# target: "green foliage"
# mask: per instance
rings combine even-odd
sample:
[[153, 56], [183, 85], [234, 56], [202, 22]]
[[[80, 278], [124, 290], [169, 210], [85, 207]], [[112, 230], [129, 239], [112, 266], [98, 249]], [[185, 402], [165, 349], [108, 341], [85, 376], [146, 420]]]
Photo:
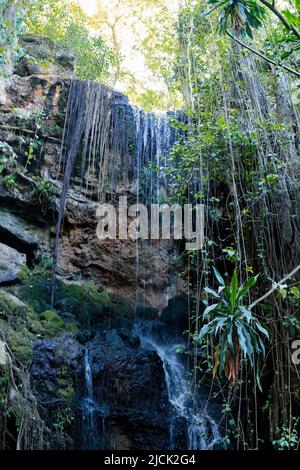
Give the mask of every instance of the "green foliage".
[[33, 197], [37, 198], [39, 202], [44, 210], [48, 208], [53, 206], [53, 196], [58, 193], [58, 189], [50, 182], [41, 177], [35, 176], [34, 175], [33, 179], [35, 183], [32, 192]]
[[232, 28], [237, 35], [247, 35], [253, 38], [253, 29], [257, 29], [262, 26], [266, 13], [265, 7], [259, 5], [256, 0], [208, 0], [207, 3], [214, 5], [212, 9], [205, 14], [209, 14], [216, 9], [222, 8], [219, 17], [218, 28], [221, 33], [226, 33], [228, 26], [229, 21]]
[[67, 406], [61, 407], [55, 412], [53, 420], [53, 425], [56, 430], [61, 434], [63, 439], [68, 439], [71, 430], [70, 428], [73, 424], [75, 420], [74, 411], [70, 406], [66, 405]]
[[31, 307], [23, 303], [17, 298], [5, 292], [0, 292], [0, 338], [6, 342], [17, 360], [21, 362], [24, 366], [30, 363], [32, 353], [33, 339], [38, 335], [43, 335], [43, 327], [39, 321], [38, 317]]
[[277, 439], [273, 440], [273, 446], [278, 450], [294, 450], [298, 448], [299, 442], [299, 438], [298, 429], [299, 418], [292, 417], [292, 422], [290, 427], [282, 426], [279, 430], [279, 427], [276, 432], [277, 436]]
[[27, 32], [47, 37], [57, 43], [66, 46], [76, 53], [76, 76], [81, 79], [86, 79], [98, 81], [104, 81], [108, 78], [110, 66], [114, 62], [115, 58], [113, 53], [106, 44], [101, 35], [91, 33], [89, 27], [89, 20], [80, 6], [75, 2], [69, 2], [65, 0], [48, 0], [46, 1], [39, 1], [29, 12], [26, 22], [26, 28]]
[[3, 180], [2, 180], [5, 187], [9, 190], [13, 190], [16, 186], [16, 180], [14, 176], [15, 175], [6, 175], [7, 176], [3, 177]]
[[252, 367], [256, 367], [256, 377], [258, 385], [261, 389], [260, 382], [259, 360], [265, 358], [265, 347], [261, 338], [261, 334], [269, 339], [269, 332], [253, 314], [248, 306], [243, 305], [251, 289], [256, 283], [258, 276], [248, 278], [246, 282], [239, 287], [236, 270], [234, 272], [230, 284], [226, 285], [224, 279], [218, 271], [214, 269], [215, 276], [220, 284], [218, 291], [213, 290], [210, 288], [205, 288], [206, 293], [216, 301], [214, 304], [207, 306], [203, 314], [203, 320], [207, 322], [202, 328], [199, 334], [198, 341], [201, 342], [205, 339], [212, 338], [216, 344], [214, 356], [214, 376], [218, 369], [220, 374], [224, 372], [230, 382], [234, 383], [237, 379], [239, 371], [239, 360], [241, 355], [249, 360]]
[[27, 268], [26, 275], [24, 278], [24, 282], [30, 280], [28, 279], [34, 280], [32, 279], [39, 280], [45, 280], [50, 279], [51, 275], [52, 266], [53, 262], [52, 258], [45, 257], [43, 256], [38, 256], [34, 261], [33, 267], [30, 269]]
[[[13, 65], [18, 59], [24, 55], [24, 51], [18, 46], [18, 39], [24, 30], [24, 22], [29, 4], [28, 0], [20, 0], [16, 1], [6, 0], [0, 0], [0, 77], [8, 78], [12, 73]], [[33, 8], [37, 0], [31, 0], [31, 4]]]
[[41, 316], [41, 322], [45, 330], [46, 337], [51, 338], [55, 337], [62, 333], [64, 331], [65, 325], [64, 320], [56, 313], [52, 311], [48, 310], [44, 312], [43, 312]]
[[6, 142], [2, 141], [0, 141], [0, 175], [4, 170], [15, 166], [16, 161], [18, 158], [12, 147]]
[[6, 142], [0, 141], [0, 172], [2, 183], [8, 190], [13, 190], [16, 185], [16, 176], [19, 172], [18, 157], [15, 152], [13, 148]]
[[[269, 34], [264, 43], [264, 48], [268, 53], [271, 58], [278, 60], [278, 56], [282, 60], [286, 60], [288, 59], [296, 66], [297, 53], [300, 49], [300, 41], [292, 31], [286, 29], [281, 23], [271, 29]], [[295, 9], [286, 9], [282, 10], [282, 13], [285, 18], [296, 30], [300, 32], [300, 7], [299, 0], [294, 0]]]
[[[210, 182], [207, 173], [216, 183], [231, 185], [232, 174], [230, 170], [231, 158], [229, 151], [230, 146], [233, 146], [237, 161], [244, 164], [246, 178], [252, 183], [255, 170], [256, 155], [258, 150], [259, 133], [264, 134], [264, 130], [259, 128], [255, 131], [242, 129], [235, 109], [231, 109], [230, 121], [226, 121], [223, 116], [216, 116], [215, 110], [201, 109], [194, 113], [190, 113], [191, 117], [191, 122], [188, 133], [177, 142], [170, 152], [167, 170], [167, 175], [173, 197], [186, 202], [190, 197], [200, 202], [206, 197]], [[202, 166], [206, 170], [201, 179], [202, 185], [202, 191], [195, 191], [191, 187], [191, 182], [199, 179], [199, 170]], [[210, 98], [210, 93], [214, 93], [214, 86], [211, 91], [204, 88], [199, 90], [203, 101]], [[209, 208], [213, 209], [214, 205], [219, 203], [215, 200], [210, 198]], [[183, 123], [175, 121], [171, 123], [175, 128]], [[202, 121], [199, 127], [196, 119]], [[215, 102], [215, 107], [220, 103]], [[259, 191], [257, 180], [256, 185]]]

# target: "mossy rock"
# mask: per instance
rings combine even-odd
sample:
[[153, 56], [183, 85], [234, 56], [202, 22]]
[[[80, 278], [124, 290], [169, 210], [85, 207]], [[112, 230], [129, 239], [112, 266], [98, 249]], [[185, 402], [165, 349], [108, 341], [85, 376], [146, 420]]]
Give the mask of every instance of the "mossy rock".
[[16, 331], [8, 327], [6, 330], [6, 340], [13, 354], [18, 360], [20, 362], [24, 365], [30, 364], [32, 356], [33, 343], [33, 339], [28, 333], [25, 329], [20, 331]]
[[[78, 323], [85, 327], [100, 324], [106, 327], [111, 326], [112, 322], [118, 324], [122, 318], [126, 319], [125, 323], [127, 323], [127, 319], [132, 316], [133, 309], [121, 299], [111, 295], [105, 290], [101, 286], [97, 287], [92, 284], [88, 283], [82, 285], [74, 284], [65, 284], [59, 281], [55, 285], [55, 292], [53, 309], [62, 315], [66, 313], [73, 316], [73, 320], [69, 321], [72, 325]], [[19, 292], [20, 297], [31, 305], [40, 314], [47, 310], [52, 310], [51, 303], [51, 285], [50, 281], [44, 280], [33, 280], [20, 287]], [[70, 329], [75, 331], [75, 327], [71, 325]]]
[[25, 366], [30, 364], [32, 354], [33, 344], [37, 336], [43, 336], [44, 330], [38, 316], [31, 306], [28, 305], [23, 302], [17, 297], [3, 290], [0, 293], [0, 335], [7, 343], [15, 358]]
[[24, 327], [31, 333], [39, 335], [43, 334], [43, 329], [39, 321], [39, 317], [33, 308], [29, 305], [25, 303], [17, 297], [3, 290], [4, 291], [0, 291], [0, 319], [4, 320], [16, 330]]
[[122, 298], [111, 294], [101, 286], [96, 286], [90, 283], [80, 284], [66, 284], [60, 281], [56, 281], [54, 296], [54, 303], [51, 307], [51, 282], [48, 280], [35, 279], [29, 281], [19, 288], [19, 294], [22, 300], [29, 303], [40, 315], [49, 310], [56, 312], [63, 318], [65, 318], [65, 330], [75, 334], [77, 330], [76, 325], [86, 328], [97, 325], [100, 325], [105, 328], [112, 328], [125, 327], [132, 323], [136, 317], [141, 318], [155, 318], [157, 315], [157, 310], [149, 307], [142, 306], [138, 306], [134, 309], [128, 300]]
[[79, 326], [78, 323], [73, 322], [66, 324], [66, 331], [72, 334], [77, 334], [79, 330]]
[[57, 313], [50, 310], [47, 310], [41, 314], [41, 322], [44, 328], [45, 332], [45, 336], [48, 338], [52, 338], [59, 335], [60, 334], [64, 331], [65, 327], [65, 323], [64, 321]]
[[76, 398], [75, 383], [74, 384], [73, 374], [71, 369], [65, 365], [61, 367], [60, 374], [57, 381], [58, 385], [57, 396], [70, 404], [72, 404]]

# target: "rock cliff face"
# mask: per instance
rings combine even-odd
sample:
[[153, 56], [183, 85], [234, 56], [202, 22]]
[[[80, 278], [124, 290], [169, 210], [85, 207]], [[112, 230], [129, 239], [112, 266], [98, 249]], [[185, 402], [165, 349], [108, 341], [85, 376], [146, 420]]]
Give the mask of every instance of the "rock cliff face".
[[[26, 253], [28, 264], [37, 256], [51, 257], [52, 239], [62, 184], [61, 177], [58, 173], [64, 129], [64, 122], [67, 104], [67, 98], [74, 59], [66, 49], [57, 46], [46, 40], [41, 43], [35, 38], [30, 36], [23, 39], [23, 46], [30, 56], [21, 60], [7, 89], [7, 105], [2, 109], [0, 125], [0, 139], [11, 146], [7, 157], [14, 169], [14, 180], [7, 179], [7, 184], [1, 185], [0, 203], [4, 209], [1, 217], [0, 236], [5, 243]], [[113, 292], [132, 299], [136, 298], [137, 287], [140, 302], [145, 302], [159, 308], [166, 307], [168, 298], [183, 290], [183, 282], [173, 275], [174, 269], [170, 260], [177, 254], [173, 241], [160, 243], [147, 241], [139, 243], [139, 265], [137, 270], [137, 247], [135, 241], [98, 241], [96, 234], [96, 205], [92, 191], [82, 192], [82, 185], [75, 173], [67, 202], [61, 237], [60, 253], [58, 267], [60, 276], [64, 279], [100, 282]], [[127, 196], [130, 203], [137, 202], [135, 169], [136, 163], [133, 158], [124, 165], [124, 157], [121, 152], [113, 164], [114, 177], [117, 181], [114, 190], [115, 197]], [[112, 105], [122, 117], [130, 123], [134, 110], [125, 96], [108, 90], [112, 95]], [[35, 234], [35, 242], [30, 244], [25, 240], [21, 240], [15, 230], [27, 230], [28, 218]], [[15, 150], [18, 160], [12, 161], [11, 148]], [[111, 198], [111, 188], [107, 187], [107, 192], [103, 199]]]
[[[23, 37], [23, 46], [28, 55], [17, 64], [12, 80], [6, 87], [0, 115], [0, 136], [2, 159], [0, 194], [0, 286], [9, 288], [16, 296], [12, 306], [4, 296], [0, 309], [0, 318], [9, 318], [9, 311], [22, 311], [22, 325], [17, 330], [12, 322], [6, 340], [17, 360], [23, 350], [23, 333], [26, 339], [26, 360], [31, 362], [30, 371], [33, 393], [32, 406], [36, 407], [45, 427], [45, 442], [31, 443], [31, 448], [52, 448], [167, 449], [170, 444], [170, 409], [162, 361], [154, 350], [145, 349], [134, 332], [135, 318], [158, 318], [160, 311], [168, 305], [168, 301], [184, 290], [185, 282], [176, 277], [173, 259], [177, 251], [173, 241], [157, 242], [146, 241], [138, 245], [133, 241], [99, 241], [96, 236], [96, 212], [97, 204], [92, 191], [82, 192], [82, 184], [73, 177], [66, 206], [59, 249], [58, 271], [60, 281], [57, 286], [54, 306], [50, 305], [49, 269], [52, 253], [62, 182], [59, 164], [61, 156], [68, 96], [75, 59], [67, 50], [41, 38]], [[128, 161], [126, 178], [118, 178], [114, 190], [115, 196], [126, 195], [133, 204], [137, 201], [135, 161]], [[118, 110], [132, 117], [133, 109], [123, 95], [109, 91]], [[10, 406], [17, 419], [8, 423], [8, 433], [16, 439], [18, 415], [12, 402]], [[189, 311], [185, 301], [179, 310], [183, 324], [180, 335], [186, 325], [185, 318]], [[121, 152], [114, 164], [121, 176], [124, 166]], [[110, 200], [112, 192], [108, 188], [104, 193], [104, 200]], [[14, 442], [9, 439], [8, 446], [14, 447]]]

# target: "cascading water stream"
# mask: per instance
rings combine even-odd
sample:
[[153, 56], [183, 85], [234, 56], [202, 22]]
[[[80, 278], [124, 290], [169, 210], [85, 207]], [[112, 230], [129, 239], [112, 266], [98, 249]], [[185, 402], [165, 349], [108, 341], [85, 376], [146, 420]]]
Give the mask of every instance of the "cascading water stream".
[[187, 370], [179, 359], [177, 351], [186, 346], [161, 338], [148, 332], [144, 325], [138, 325], [136, 330], [141, 339], [142, 343], [144, 347], [154, 349], [162, 361], [169, 401], [174, 411], [174, 415], [171, 419], [170, 424], [170, 449], [176, 449], [177, 445], [175, 433], [175, 423], [176, 419], [182, 419], [186, 424], [187, 433], [186, 438], [186, 446], [188, 450], [209, 450], [217, 447], [221, 447], [222, 442], [222, 438], [216, 422], [207, 412], [201, 404], [201, 400], [196, 399], [200, 404], [194, 405], [195, 400], [192, 389], [187, 379]]
[[107, 407], [99, 405], [94, 397], [92, 372], [88, 349], [85, 350], [83, 367], [84, 375], [84, 394], [80, 404], [81, 422], [81, 436], [80, 440], [82, 449], [95, 449], [105, 445], [106, 427], [106, 419], [109, 413]]
[[84, 355], [84, 397], [81, 402], [82, 422], [82, 437], [83, 447], [88, 449], [92, 447], [95, 434], [97, 430], [96, 416], [96, 412], [97, 406], [93, 398], [93, 384], [92, 373], [89, 358], [89, 353], [87, 348]]

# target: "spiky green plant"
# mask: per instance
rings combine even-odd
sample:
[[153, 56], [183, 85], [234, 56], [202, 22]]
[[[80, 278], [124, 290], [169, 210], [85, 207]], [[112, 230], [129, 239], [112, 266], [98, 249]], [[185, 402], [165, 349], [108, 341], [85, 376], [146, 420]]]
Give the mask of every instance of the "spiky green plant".
[[221, 9], [218, 20], [218, 30], [222, 33], [226, 33], [229, 23], [234, 32], [238, 35], [247, 35], [253, 38], [252, 29], [257, 29], [261, 27], [266, 14], [265, 8], [261, 6], [254, 0], [208, 0], [207, 3], [214, 6], [204, 15], [207, 15], [217, 9]]
[[212, 338], [215, 346], [214, 355], [214, 364], [213, 375], [215, 376], [218, 370], [221, 375], [224, 372], [230, 383], [235, 383], [239, 374], [239, 366], [241, 357], [247, 358], [252, 368], [255, 368], [257, 385], [261, 388], [260, 381], [260, 361], [265, 358], [265, 346], [262, 337], [262, 335], [269, 340], [269, 333], [267, 329], [255, 316], [247, 304], [247, 297], [251, 288], [256, 284], [258, 276], [251, 276], [246, 282], [239, 286], [238, 279], [236, 271], [234, 271], [230, 284], [226, 285], [224, 279], [218, 271], [214, 269], [215, 276], [220, 285], [217, 291], [207, 288], [204, 290], [217, 301], [211, 305], [207, 306], [203, 314], [204, 324], [198, 336], [198, 341], [202, 343], [205, 339]]

